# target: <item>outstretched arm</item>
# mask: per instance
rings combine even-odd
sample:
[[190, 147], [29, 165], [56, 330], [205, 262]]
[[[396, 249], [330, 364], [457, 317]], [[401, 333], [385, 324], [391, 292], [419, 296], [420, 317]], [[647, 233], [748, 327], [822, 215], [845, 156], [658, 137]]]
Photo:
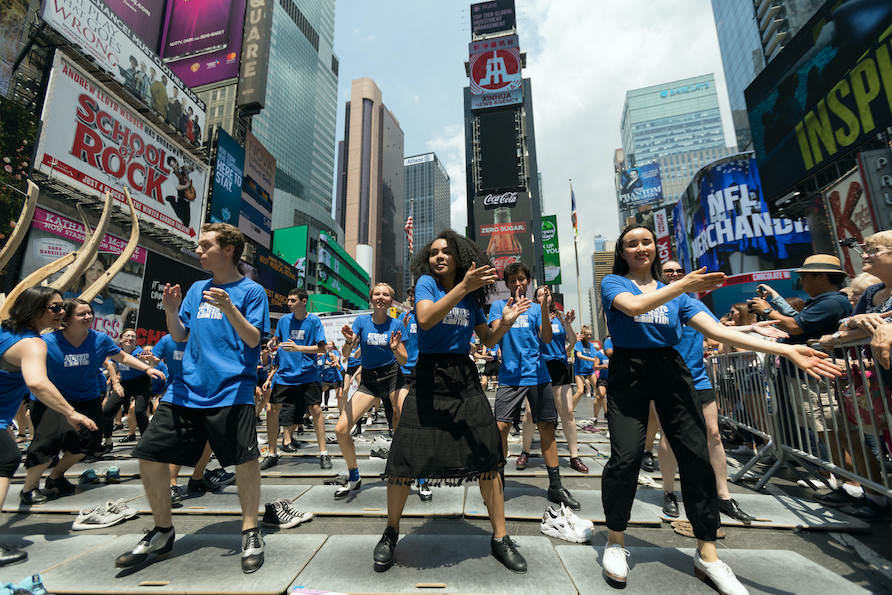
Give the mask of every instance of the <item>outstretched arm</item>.
[[668, 302], [684, 293], [705, 291], [714, 289], [722, 285], [726, 277], [724, 273], [719, 272], [713, 273], [706, 273], [706, 266], [696, 271], [690, 273], [679, 281], [665, 286], [654, 291], [637, 295], [627, 291], [616, 295], [612, 302], [612, 306], [629, 316], [636, 316], [650, 311]]

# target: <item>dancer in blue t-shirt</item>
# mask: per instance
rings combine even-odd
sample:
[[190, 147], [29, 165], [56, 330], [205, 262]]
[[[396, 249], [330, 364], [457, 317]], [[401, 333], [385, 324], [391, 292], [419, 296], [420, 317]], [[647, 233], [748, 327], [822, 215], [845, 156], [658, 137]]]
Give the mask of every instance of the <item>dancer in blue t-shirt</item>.
[[329, 393], [331, 389], [335, 389], [336, 403], [339, 402], [343, 383], [343, 376], [340, 352], [336, 347], [334, 341], [328, 341], [327, 345], [326, 352], [317, 356], [317, 365], [320, 371], [320, 384], [323, 394], [322, 411], [328, 411]]
[[582, 327], [579, 338], [574, 347], [574, 374], [576, 386], [576, 391], [574, 395], [574, 403], [578, 403], [585, 391], [585, 382], [591, 383], [594, 399], [594, 405], [592, 423], [596, 425], [599, 412], [602, 406], [606, 409], [604, 398], [598, 388], [598, 380], [595, 376], [596, 371], [605, 373], [606, 378], [607, 357], [598, 355], [599, 351], [592, 341], [592, 328], [586, 325]]
[[[53, 288], [37, 286], [26, 289], [15, 299], [9, 311], [9, 315], [0, 328], [0, 426], [0, 501], [5, 501], [11, 480], [20, 464], [22, 455], [14, 439], [7, 430], [19, 406], [29, 392], [43, 405], [50, 408], [74, 429], [92, 432], [97, 430], [97, 424], [69, 403], [47, 376], [47, 344], [39, 338], [39, 332], [48, 328], [61, 329], [64, 313], [62, 296]], [[0, 567], [27, 560], [27, 553], [5, 544], [0, 547]], [[33, 503], [45, 502], [47, 497], [38, 491]]]
[[335, 499], [341, 499], [360, 489], [361, 484], [354, 444], [350, 432], [354, 425], [361, 423], [362, 417], [372, 406], [376, 399], [381, 399], [388, 407], [388, 401], [394, 409], [393, 424], [398, 425], [402, 402], [408, 392], [400, 366], [406, 364], [408, 359], [404, 343], [406, 339], [402, 322], [387, 316], [393, 300], [393, 288], [385, 283], [378, 283], [372, 288], [369, 298], [374, 313], [357, 317], [352, 326], [344, 325], [342, 332], [349, 350], [359, 344], [362, 351], [362, 384], [347, 402], [336, 424], [335, 433], [349, 472], [347, 484], [337, 489], [334, 495]]
[[610, 360], [610, 402], [607, 414], [611, 441], [611, 457], [603, 473], [602, 496], [609, 534], [602, 558], [603, 571], [609, 581], [625, 585], [629, 571], [624, 536], [637, 486], [638, 471], [643, 457], [645, 432], [651, 400], [655, 405], [668, 440], [678, 459], [686, 512], [698, 541], [695, 557], [695, 573], [715, 584], [721, 593], [747, 593], [727, 565], [718, 560], [715, 543], [719, 520], [718, 500], [714, 475], [708, 456], [706, 431], [690, 372], [680, 354], [672, 347], [681, 341], [683, 325], [690, 325], [705, 335], [740, 347], [784, 356], [812, 375], [841, 376], [841, 368], [823, 359], [828, 355], [804, 347], [761, 341], [729, 330], [715, 321], [686, 293], [712, 290], [725, 281], [724, 273], [705, 273], [705, 267], [670, 285], [665, 285], [657, 255], [655, 233], [644, 225], [632, 224], [623, 231], [616, 244], [613, 272], [601, 281], [601, 297], [614, 345], [614, 352]]
[[[495, 400], [495, 415], [502, 438], [503, 449], [507, 453], [507, 437], [513, 423], [520, 421], [520, 411], [525, 398], [528, 402], [532, 415], [532, 420], [538, 427], [542, 452], [549, 478], [549, 486], [546, 493], [549, 500], [556, 503], [561, 503], [574, 510], [578, 510], [582, 507], [563, 486], [561, 481], [555, 431], [558, 415], [549, 371], [542, 356], [541, 345], [552, 342], [552, 324], [547, 314], [543, 316], [543, 309], [548, 312], [553, 302], [549, 291], [542, 295], [540, 303], [533, 304], [527, 312], [519, 316], [500, 340], [502, 361], [499, 373], [499, 385]], [[506, 286], [516, 301], [525, 297], [531, 280], [529, 268], [525, 264], [517, 262], [505, 267], [504, 278]], [[505, 299], [492, 303], [488, 321], [493, 330], [498, 331], [502, 329], [500, 313], [506, 304]]]
[[243, 510], [241, 567], [243, 572], [250, 573], [260, 568], [264, 560], [263, 542], [257, 523], [260, 492], [259, 452], [254, 417], [254, 393], [261, 338], [269, 332], [269, 303], [264, 288], [240, 274], [237, 267], [246, 242], [243, 234], [229, 223], [203, 224], [196, 249], [202, 268], [214, 274], [212, 279], [194, 283], [184, 297], [179, 285], [166, 284], [162, 300], [169, 332], [173, 341], [182, 342], [188, 339], [183, 357], [183, 381], [171, 384], [169, 406], [160, 407], [132, 455], [140, 460], [140, 472], [152, 511], [155, 526], [134, 548], [115, 559], [117, 567], [127, 568], [141, 564], [150, 555], [171, 552], [174, 542], [169, 491], [169, 463], [194, 466], [201, 456], [208, 441], [222, 466], [235, 465], [239, 499]]

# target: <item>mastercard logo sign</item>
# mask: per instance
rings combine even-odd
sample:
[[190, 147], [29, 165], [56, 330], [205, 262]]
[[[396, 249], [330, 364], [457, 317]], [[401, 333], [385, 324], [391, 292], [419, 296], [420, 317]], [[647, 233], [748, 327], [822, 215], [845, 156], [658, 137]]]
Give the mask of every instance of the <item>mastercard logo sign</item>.
[[191, 65], [190, 68], [193, 73], [200, 69], [200, 63], [196, 62]]
[[236, 56], [236, 53], [234, 52], [230, 52], [232, 53], [227, 54], [226, 59], [229, 60], [235, 60]]

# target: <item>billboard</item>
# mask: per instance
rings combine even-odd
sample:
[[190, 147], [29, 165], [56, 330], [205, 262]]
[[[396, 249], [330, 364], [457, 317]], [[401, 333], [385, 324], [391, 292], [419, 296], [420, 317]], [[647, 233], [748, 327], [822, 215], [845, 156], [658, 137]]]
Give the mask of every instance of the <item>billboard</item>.
[[471, 28], [473, 36], [498, 32], [513, 29], [516, 25], [515, 4], [514, 0], [492, 0], [471, 5]]
[[484, 112], [478, 115], [480, 152], [482, 156], [478, 167], [480, 172], [479, 182], [482, 190], [493, 191], [516, 188], [522, 184], [520, 179], [521, 171], [518, 152], [518, 141], [516, 109], [506, 109]]
[[319, 233], [319, 240], [317, 281], [319, 286], [325, 288], [347, 302], [359, 307], [367, 307], [370, 287], [370, 277], [362, 267], [339, 245], [324, 230]]
[[[118, 340], [124, 328], [136, 326], [136, 319], [139, 308], [147, 250], [138, 246], [129, 262], [111, 281], [106, 291], [99, 294], [91, 303], [95, 315], [92, 325], [93, 330], [105, 333], [113, 339]], [[28, 236], [21, 271], [28, 274], [78, 249], [85, 240], [85, 229], [81, 223], [37, 206], [34, 214]], [[125, 249], [128, 240], [107, 233], [101, 241], [96, 259], [64, 297], [76, 297], [107, 269]], [[63, 272], [59, 272], [49, 278], [49, 282], [55, 281]]]
[[671, 242], [669, 230], [669, 225], [667, 213], [667, 209], [663, 208], [655, 212], [653, 221], [657, 242], [658, 254], [661, 263], [665, 263], [671, 259]]
[[245, 151], [235, 140], [221, 128], [218, 128], [217, 149], [214, 165], [214, 174], [209, 217], [211, 222], [215, 223], [220, 222], [228, 223], [238, 226], [241, 206], [241, 193], [243, 184]]
[[892, 24], [892, 2], [850, 0], [846, 2], [826, 2], [745, 91], [754, 146], [766, 196], [772, 199], [786, 193], [791, 187], [892, 124], [892, 106], [887, 98], [891, 93], [889, 28]]
[[246, 0], [168, 0], [165, 17], [163, 39], [159, 53], [172, 70], [190, 87], [205, 85], [237, 77], [240, 62]]
[[663, 195], [659, 163], [652, 163], [643, 166], [621, 170], [619, 178], [619, 199], [621, 208], [657, 203], [663, 200]]
[[274, 255], [266, 249], [258, 246], [256, 250], [255, 263], [253, 268], [242, 260], [239, 267], [244, 267], [243, 274], [256, 281], [264, 287], [269, 300], [270, 312], [289, 313], [290, 311], [287, 305], [287, 296], [289, 291], [297, 287], [297, 271], [289, 263]]
[[156, 52], [107, 7], [103, 0], [43, 0], [42, 18], [65, 38], [81, 47], [81, 51], [100, 68], [125, 87], [132, 97], [147, 106], [196, 145], [202, 144], [202, 133], [205, 129], [205, 104], [162, 60]]
[[276, 172], [276, 159], [249, 130], [246, 135], [241, 208], [239, 226], [245, 235], [267, 249], [271, 246], [272, 234], [271, 223], [274, 188]]
[[522, 89], [522, 81], [520, 49], [516, 47], [497, 48], [484, 52], [471, 54], [469, 67], [471, 95], [478, 95], [496, 93]]
[[164, 287], [168, 283], [175, 285], [179, 284], [184, 294], [196, 282], [208, 279], [211, 275], [206, 271], [169, 258], [148, 250], [146, 257], [143, 282], [140, 297], [140, 307], [136, 326], [138, 342], [141, 345], [157, 343], [160, 338], [167, 333], [166, 319], [162, 301]]
[[879, 229], [892, 229], [892, 151], [888, 148], [858, 153], [858, 162], [874, 212], [876, 224]]
[[[826, 210], [829, 216], [836, 241], [841, 241], [852, 238], [859, 244], [863, 244], [865, 238], [879, 231], [860, 170], [857, 168], [824, 192], [826, 203]], [[860, 253], [847, 246], [839, 246], [841, 263], [847, 274], [851, 278], [862, 272], [862, 258]]]
[[5, 97], [10, 87], [12, 76], [12, 67], [15, 62], [23, 35], [28, 12], [29, 0], [5, 0], [2, 4], [2, 13], [0, 13], [0, 96]]
[[237, 106], [248, 113], [259, 112], [264, 106], [265, 102], [274, 5], [274, 0], [251, 0], [249, 8], [245, 15], [245, 24], [242, 41], [242, 54], [239, 73]]
[[118, 202], [126, 204], [123, 188], [127, 187], [140, 217], [187, 240], [193, 240], [201, 224], [204, 211], [208, 174], [207, 166], [179, 148], [164, 134], [130, 110], [88, 76], [57, 55], [52, 74], [51, 86], [42, 117], [44, 123], [39, 143], [36, 162], [40, 171], [90, 195], [111, 193]]
[[145, 42], [152, 52], [157, 53], [164, 21], [164, 8], [165, 0], [102, 0], [123, 23], [134, 33]]
[[306, 288], [307, 266], [307, 254], [309, 227], [305, 225], [286, 228], [276, 229], [273, 235], [273, 246], [272, 250], [275, 255], [291, 264], [296, 270], [296, 288]]
[[771, 218], [762, 190], [755, 159], [749, 154], [741, 154], [722, 159], [699, 170], [680, 201], [682, 212], [676, 207], [674, 218], [676, 228], [684, 228], [679, 237], [685, 246], [679, 252], [686, 270], [695, 270], [705, 266], [710, 271], [719, 271], [732, 275], [755, 271], [763, 271], [798, 267], [812, 252], [811, 240], [807, 225], [803, 220], [775, 219]]
[[545, 283], [551, 285], [559, 285], [561, 281], [560, 259], [557, 220], [555, 215], [541, 216], [542, 226], [542, 240], [545, 270]]
[[[507, 265], [516, 262], [522, 262], [534, 270], [537, 259], [534, 260], [531, 198], [530, 193], [513, 191], [500, 194], [491, 194], [475, 197], [473, 205], [476, 241], [483, 247], [492, 260], [500, 279], [503, 279], [503, 272]], [[496, 283], [497, 295], [493, 295], [491, 299], [503, 299], [509, 296], [503, 282]]]

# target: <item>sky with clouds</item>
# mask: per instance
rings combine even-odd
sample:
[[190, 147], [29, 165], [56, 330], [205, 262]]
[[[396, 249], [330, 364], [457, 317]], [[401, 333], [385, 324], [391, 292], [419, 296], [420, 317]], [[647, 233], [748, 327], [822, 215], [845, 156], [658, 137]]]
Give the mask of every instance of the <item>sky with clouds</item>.
[[[614, 150], [622, 146], [619, 126], [626, 91], [708, 73], [715, 74], [727, 141], [733, 138], [724, 75], [710, 0], [625, 0], [619, 3], [596, 0], [516, 0], [521, 50], [527, 52], [527, 67], [522, 74], [532, 82], [534, 123], [545, 213], [558, 215], [564, 296], [566, 305], [579, 311], [570, 214], [569, 179], [573, 181], [577, 202], [580, 236], [578, 245], [583, 322], [590, 322], [587, 290], [592, 284], [591, 255], [596, 234], [613, 240], [620, 234], [613, 177]], [[382, 91], [384, 105], [394, 113], [404, 133], [405, 156], [435, 151], [451, 176], [453, 228], [462, 232], [466, 225], [463, 89], [469, 82], [464, 70], [470, 38], [469, 2], [446, 0], [423, 2], [403, 0], [337, 0], [334, 49], [340, 60], [339, 77], [337, 140], [343, 140], [345, 102], [349, 100], [352, 79], [372, 77]]]

